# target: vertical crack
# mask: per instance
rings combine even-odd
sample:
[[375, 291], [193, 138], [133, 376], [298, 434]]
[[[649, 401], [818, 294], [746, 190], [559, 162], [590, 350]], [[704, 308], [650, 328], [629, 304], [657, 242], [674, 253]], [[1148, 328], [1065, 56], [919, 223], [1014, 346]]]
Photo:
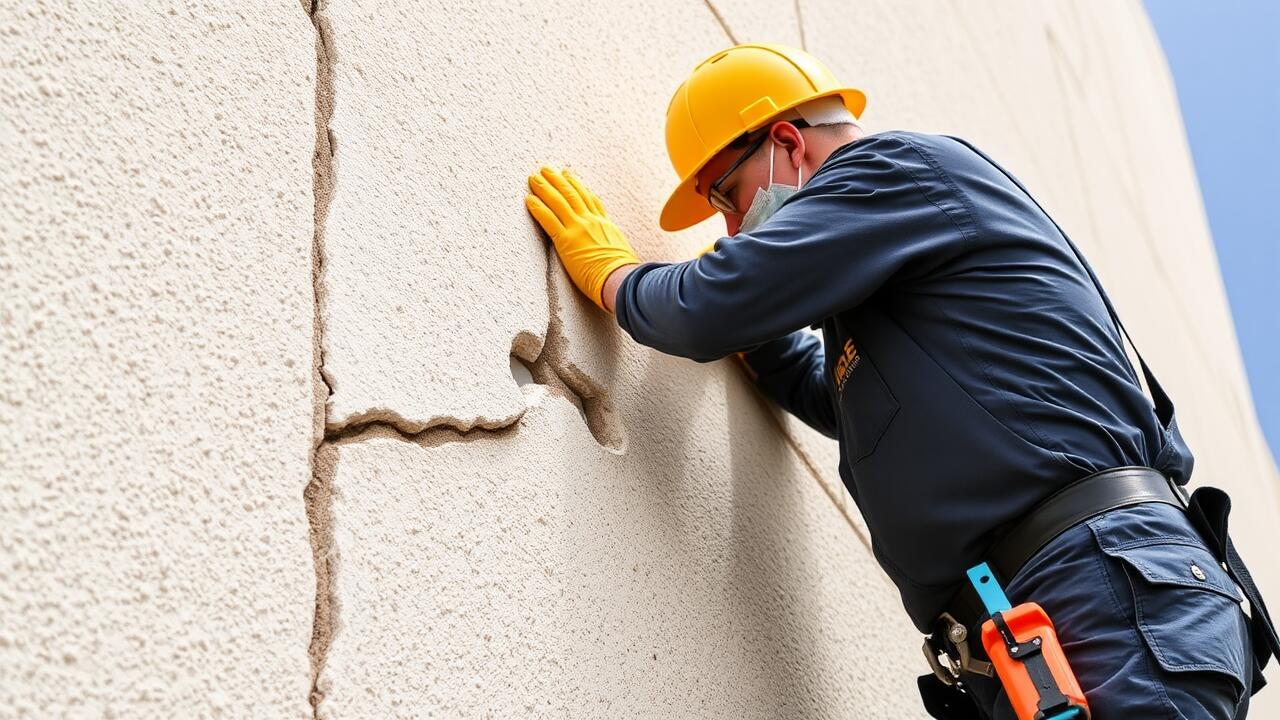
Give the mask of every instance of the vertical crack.
[[832, 504], [844, 519], [868, 553], [872, 553], [871, 542], [850, 511], [848, 501], [838, 495], [844, 485], [834, 486], [826, 481], [825, 476], [818, 466], [788, 429], [779, 409], [775, 408], [757, 388], [753, 387], [756, 396], [763, 406], [763, 410], [772, 420], [777, 430], [791, 450], [798, 458], [815, 483], [822, 489]]
[[309, 522], [316, 582], [312, 635], [308, 651], [311, 667], [311, 686], [309, 697], [314, 717], [320, 718], [319, 708], [325, 694], [320, 685], [320, 677], [333, 636], [337, 628], [337, 597], [333, 586], [337, 557], [333, 534], [333, 482], [337, 457], [337, 447], [331, 442], [325, 441], [318, 446], [313, 456], [312, 477], [303, 494]]
[[801, 49], [807, 51], [807, 43], [804, 28], [803, 15], [802, 13], [800, 0], [794, 0], [794, 8], [798, 29]]
[[731, 29], [724, 18], [716, 7], [710, 0], [703, 0], [705, 4], [728, 37], [733, 45], [738, 45], [739, 43]]
[[313, 167], [314, 229], [312, 252], [312, 274], [314, 305], [313, 328], [313, 437], [311, 461], [311, 478], [303, 494], [308, 521], [316, 581], [312, 634], [308, 650], [311, 668], [311, 684], [309, 699], [314, 717], [319, 717], [319, 706], [324, 694], [319, 687], [319, 680], [336, 625], [335, 607], [332, 582], [335, 565], [332, 518], [332, 484], [337, 451], [325, 439], [327, 403], [333, 392], [333, 385], [324, 368], [324, 252], [325, 226], [334, 190], [336, 173], [335, 150], [329, 127], [334, 105], [334, 84], [332, 72], [334, 58], [332, 33], [326, 14], [327, 0], [301, 0], [303, 9], [315, 29], [316, 70], [314, 115], [315, 121], [315, 141], [312, 162]]

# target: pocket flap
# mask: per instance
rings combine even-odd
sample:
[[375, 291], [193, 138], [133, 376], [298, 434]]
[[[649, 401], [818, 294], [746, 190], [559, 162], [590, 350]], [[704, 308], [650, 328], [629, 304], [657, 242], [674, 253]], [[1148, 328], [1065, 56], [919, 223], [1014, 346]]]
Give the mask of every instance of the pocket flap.
[[1171, 542], [1166, 539], [1160, 542], [1124, 547], [1102, 547], [1103, 552], [1123, 560], [1136, 570], [1150, 583], [1211, 590], [1237, 602], [1242, 602], [1243, 598], [1238, 587], [1228, 574], [1204, 547]]

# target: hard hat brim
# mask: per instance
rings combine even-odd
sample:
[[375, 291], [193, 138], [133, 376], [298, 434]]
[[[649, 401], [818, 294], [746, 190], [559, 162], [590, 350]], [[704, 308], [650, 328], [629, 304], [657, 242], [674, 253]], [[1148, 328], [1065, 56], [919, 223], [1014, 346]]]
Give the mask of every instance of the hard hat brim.
[[[677, 186], [667, 200], [660, 214], [659, 223], [662, 230], [672, 232], [688, 228], [705, 220], [717, 212], [705, 196], [699, 194], [694, 187], [697, 176], [708, 162], [732, 142], [731, 138], [708, 153], [703, 159]], [[804, 98], [794, 103], [779, 108], [775, 114], [744, 130], [744, 132], [751, 132], [772, 122], [778, 115], [799, 105], [818, 98], [837, 95], [842, 97], [846, 106], [855, 118], [859, 118], [865, 108], [866, 100], [864, 93], [856, 88], [841, 88], [836, 90]]]

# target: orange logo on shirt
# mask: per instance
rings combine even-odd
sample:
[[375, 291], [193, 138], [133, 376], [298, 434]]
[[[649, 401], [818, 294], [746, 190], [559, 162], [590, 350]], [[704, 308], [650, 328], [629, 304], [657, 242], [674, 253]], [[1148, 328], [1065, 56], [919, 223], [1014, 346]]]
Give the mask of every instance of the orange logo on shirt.
[[846, 339], [841, 356], [837, 360], [833, 372], [837, 392], [841, 392], [851, 372], [859, 363], [861, 358], [851, 339]]

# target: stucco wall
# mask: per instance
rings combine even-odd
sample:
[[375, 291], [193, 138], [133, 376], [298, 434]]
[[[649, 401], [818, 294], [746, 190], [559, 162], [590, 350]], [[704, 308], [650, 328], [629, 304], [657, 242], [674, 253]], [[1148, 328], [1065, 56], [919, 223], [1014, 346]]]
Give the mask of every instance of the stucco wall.
[[[1280, 568], [1267, 543], [1280, 509], [1280, 484], [1255, 419], [1168, 72], [1139, 2], [755, 2], [398, 4], [337, 0], [319, 7], [127, 3], [113, 9], [54, 3], [8, 4], [2, 12], [0, 288], [0, 717], [404, 717], [920, 717], [913, 679], [924, 670], [918, 640], [868, 550], [864, 527], [835, 470], [836, 446], [766, 405], [732, 363], [695, 364], [639, 347], [574, 290], [523, 208], [524, 178], [540, 164], [570, 165], [593, 186], [645, 259], [684, 259], [721, 233], [714, 221], [675, 235], [658, 232], [655, 218], [673, 179], [662, 145], [663, 112], [676, 84], [703, 57], [734, 42], [765, 40], [804, 46], [869, 95], [866, 126], [952, 132], [974, 141], [1017, 174], [1090, 256], [1144, 353], [1170, 391], [1197, 459], [1196, 481], [1222, 485], [1235, 495], [1234, 534], [1267, 592], [1280, 599]], [[1255, 717], [1280, 707], [1260, 695]]]
[[296, 5], [256, 10], [164, 3], [18, 3], [0, 10], [0, 436], [0, 717], [295, 717], [308, 715], [313, 579], [302, 490], [307, 485], [314, 434], [312, 248], [313, 30]]

